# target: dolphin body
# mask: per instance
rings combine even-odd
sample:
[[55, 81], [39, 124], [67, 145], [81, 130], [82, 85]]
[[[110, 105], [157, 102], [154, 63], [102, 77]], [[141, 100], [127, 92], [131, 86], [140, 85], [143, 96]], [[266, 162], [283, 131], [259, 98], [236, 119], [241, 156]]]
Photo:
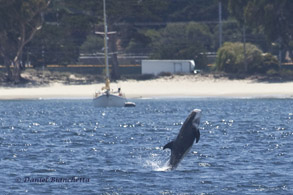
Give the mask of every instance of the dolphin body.
[[198, 142], [200, 137], [199, 126], [201, 114], [201, 110], [199, 109], [194, 109], [189, 115], [182, 126], [178, 135], [175, 140], [171, 141], [162, 148], [164, 149], [168, 148], [171, 149], [171, 156], [169, 162], [168, 162], [171, 169], [171, 170], [175, 169], [183, 158], [191, 148], [193, 144], [195, 139], [196, 139], [196, 143]]

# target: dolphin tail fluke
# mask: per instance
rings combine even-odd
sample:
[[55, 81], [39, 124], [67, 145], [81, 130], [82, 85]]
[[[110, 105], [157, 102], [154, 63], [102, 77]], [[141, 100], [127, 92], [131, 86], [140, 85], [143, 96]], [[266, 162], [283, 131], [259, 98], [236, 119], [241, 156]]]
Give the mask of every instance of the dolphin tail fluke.
[[173, 145], [173, 141], [172, 141], [168, 143], [162, 148], [164, 149], [168, 148], [172, 150]]

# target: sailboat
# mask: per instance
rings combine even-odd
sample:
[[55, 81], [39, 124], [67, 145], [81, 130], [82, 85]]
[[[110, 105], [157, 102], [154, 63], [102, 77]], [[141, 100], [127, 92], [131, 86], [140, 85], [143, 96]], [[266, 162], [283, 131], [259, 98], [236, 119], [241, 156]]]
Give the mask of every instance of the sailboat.
[[113, 32], [108, 32], [107, 26], [106, 13], [106, 4], [105, 0], [103, 0], [103, 4], [104, 22], [104, 32], [96, 32], [96, 34], [100, 34], [104, 35], [104, 45], [105, 65], [106, 73], [105, 86], [99, 91], [94, 94], [94, 98], [93, 101], [95, 106], [100, 107], [124, 107], [124, 106], [128, 107], [135, 106], [135, 104], [127, 101], [125, 97], [122, 93], [120, 88], [116, 91], [111, 90], [110, 85], [109, 65], [108, 54], [108, 34], [113, 34]]

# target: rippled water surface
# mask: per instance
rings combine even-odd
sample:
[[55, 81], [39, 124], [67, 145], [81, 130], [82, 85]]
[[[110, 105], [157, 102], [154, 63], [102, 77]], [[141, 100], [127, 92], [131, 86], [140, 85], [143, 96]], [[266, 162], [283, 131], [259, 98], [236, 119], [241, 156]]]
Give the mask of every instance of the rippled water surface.
[[[151, 99], [147, 100], [136, 100], [136, 108], [94, 108], [91, 100], [46, 100], [24, 101], [0, 101], [0, 188], [1, 194], [179, 194], [293, 194], [292, 182], [293, 178], [293, 99]], [[199, 108], [203, 111], [200, 125], [201, 131], [200, 142], [194, 145], [175, 171], [164, 171], [164, 166], [170, 155], [170, 150], [161, 150], [164, 145], [176, 137], [182, 124], [193, 108]]]

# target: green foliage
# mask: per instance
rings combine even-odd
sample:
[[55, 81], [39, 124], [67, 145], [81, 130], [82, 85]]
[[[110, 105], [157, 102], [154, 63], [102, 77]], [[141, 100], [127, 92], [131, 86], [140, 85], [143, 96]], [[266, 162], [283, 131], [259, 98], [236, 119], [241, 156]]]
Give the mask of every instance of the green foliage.
[[128, 0], [107, 0], [107, 12], [109, 16], [108, 18], [109, 18], [110, 23], [117, 22], [123, 22], [132, 23], [139, 22], [137, 23], [144, 22], [149, 22], [160, 21], [165, 17], [168, 10], [168, 8], [169, 0], [151, 0], [143, 1], [145, 0], [140, 1]]
[[[222, 31], [224, 39], [224, 42], [233, 42], [237, 41], [242, 40], [242, 28], [239, 24], [235, 19], [230, 19], [228, 20], [222, 24], [223, 31]], [[214, 30], [216, 32], [215, 34], [215, 38], [213, 39], [217, 39], [219, 35], [218, 32], [218, 30], [219, 26], [217, 25]]]
[[248, 1], [238, 0], [229, 0], [228, 4], [228, 8], [230, 12], [242, 25], [245, 24], [245, 14], [244, 16], [245, 9], [248, 3]]
[[263, 73], [264, 73], [270, 70], [278, 71], [280, 68], [278, 62], [279, 64], [277, 57], [272, 55], [273, 54], [268, 53], [264, 53], [263, 56], [263, 67], [261, 71]]
[[93, 12], [96, 11], [97, 3], [92, 1], [84, 1], [84, 2], [77, 0], [55, 0], [45, 15], [46, 22], [41, 31], [28, 46], [27, 50], [30, 54], [30, 61], [35, 66], [40, 66], [50, 64], [69, 64], [77, 62], [82, 44], [85, 42], [85, 44], [82, 49], [85, 49], [86, 44], [90, 47], [86, 41], [87, 35], [91, 32], [93, 36], [92, 26], [94, 19]]
[[252, 0], [248, 1], [238, 0], [229, 0], [229, 9], [233, 16], [242, 24], [248, 25], [256, 30], [264, 33], [266, 37], [269, 42], [279, 42], [280, 46], [289, 48], [289, 43], [293, 36], [293, 22], [291, 18], [293, 18], [293, 11], [292, 13], [293, 5], [293, 1], [289, 0]]
[[246, 9], [245, 15], [248, 21], [252, 26], [256, 27], [260, 26], [264, 31], [268, 39], [274, 41], [280, 38], [284, 41], [283, 45], [287, 45], [287, 41], [291, 39], [293, 35], [293, 29], [292, 25], [293, 23], [291, 19], [293, 16], [292, 10], [293, 8], [293, 2], [290, 0], [276, 0], [272, 1], [262, 0], [252, 1], [247, 4]]
[[149, 49], [148, 45], [151, 41], [150, 37], [147, 35], [146, 35], [144, 30], [140, 30], [132, 29], [130, 33], [129, 31], [126, 35], [127, 36], [120, 36], [121, 44], [125, 49], [125, 52], [130, 53], [148, 53], [150, 48]]
[[273, 69], [270, 69], [265, 73], [269, 76], [277, 76], [278, 75], [278, 71], [277, 71]]
[[[7, 69], [9, 80], [14, 81], [14, 83], [19, 83], [21, 80], [21, 59], [23, 52], [24, 48], [34, 37], [37, 31], [41, 29], [43, 23], [43, 19], [42, 14], [47, 8], [51, 1], [49, 0], [28, 0], [24, 1], [16, 0], [4, 1], [6, 0], [0, 0], [0, 54], [4, 59]], [[12, 73], [9, 67], [11, 63], [14, 67]]]
[[83, 53], [90, 53], [103, 52], [102, 50], [104, 46], [104, 42], [103, 37], [91, 34], [89, 35], [88, 35], [86, 39], [83, 43], [80, 48], [80, 51]]
[[[218, 0], [198, 0], [194, 1], [190, 0], [172, 0], [174, 1], [169, 1], [170, 16], [169, 16], [172, 20], [177, 21], [192, 21], [196, 18], [197, 21], [217, 21], [218, 19]], [[226, 1], [227, 0], [222, 0], [222, 14], [226, 19], [226, 17], [228, 13], [226, 8], [225, 10]]]
[[245, 61], [244, 48], [243, 43], [235, 42], [237, 43], [226, 42], [223, 47], [219, 49], [217, 53], [216, 66], [217, 70], [223, 71], [229, 73], [265, 73], [269, 70], [272, 69], [278, 70], [278, 62], [276, 58], [270, 54], [262, 54], [262, 51], [252, 44], [248, 43], [246, 45], [246, 54], [247, 72], [245, 66]]
[[[107, 0], [107, 14], [109, 31], [117, 31], [116, 37], [120, 52], [149, 55], [153, 58], [164, 59], [192, 59], [203, 69], [207, 63], [205, 52], [215, 51], [218, 47], [218, 0], [194, 0]], [[1, 61], [12, 61], [15, 57], [20, 41], [22, 24], [26, 24], [25, 31], [27, 38], [33, 30], [40, 26], [44, 18], [44, 24], [41, 30], [37, 32], [32, 42], [25, 43], [22, 59], [29, 58], [33, 65], [77, 63], [80, 52], [87, 53], [99, 52], [103, 46], [102, 37], [94, 35], [94, 30], [102, 31], [103, 15], [103, 0], [51, 0], [50, 6], [40, 14], [36, 10], [43, 9], [49, 0], [0, 0], [0, 53]], [[247, 1], [239, 0], [222, 0], [223, 26], [223, 42], [233, 42], [242, 40], [244, 25], [245, 29], [247, 42], [252, 42], [264, 51], [277, 52], [281, 49], [292, 50], [293, 46], [292, 35], [293, 1], [289, 0], [251, 0]], [[243, 44], [239, 43], [237, 47], [233, 45], [233, 49], [219, 50], [218, 55], [217, 69], [235, 73], [245, 72]], [[247, 72], [268, 72], [268, 70], [277, 70], [278, 66], [274, 56], [263, 55], [260, 50], [247, 44]], [[232, 16], [228, 14], [228, 7]]]
[[285, 69], [281, 69], [279, 72], [280, 76], [285, 79], [292, 79], [293, 77], [293, 70]]
[[45, 65], [50, 64], [67, 64], [76, 62], [79, 56], [79, 46], [75, 42], [68, 32], [63, 30], [61, 26], [55, 25], [44, 25], [41, 32], [37, 35], [33, 41], [28, 45], [27, 50], [30, 54], [29, 58], [32, 64], [36, 67]]
[[209, 50], [212, 44], [212, 36], [209, 29], [206, 25], [193, 22], [188, 23], [173, 23], [169, 24], [164, 28], [157, 31], [153, 30], [146, 31], [146, 35], [150, 37], [151, 41], [152, 54], [152, 58], [161, 59], [194, 59], [197, 65], [201, 65], [204, 66], [204, 61], [201, 55], [201, 53]]

